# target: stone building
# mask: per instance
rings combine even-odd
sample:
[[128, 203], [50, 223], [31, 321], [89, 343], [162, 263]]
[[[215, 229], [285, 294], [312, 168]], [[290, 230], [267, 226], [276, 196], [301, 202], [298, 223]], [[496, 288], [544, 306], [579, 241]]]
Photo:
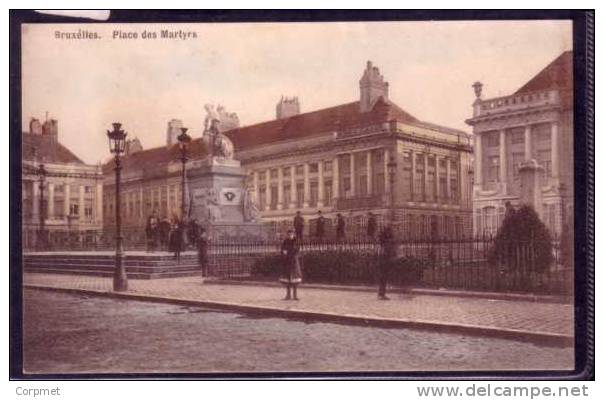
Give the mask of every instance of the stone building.
[[[359, 83], [360, 92], [359, 100], [316, 111], [301, 113], [298, 99], [282, 98], [276, 108], [277, 114], [274, 120], [227, 131], [226, 135], [233, 141], [236, 157], [246, 169], [263, 221], [290, 221], [299, 209], [307, 221], [313, 221], [320, 209], [324, 216], [333, 220], [337, 213], [344, 214], [350, 225], [363, 225], [369, 210], [390, 221], [393, 210], [402, 233], [412, 236], [445, 236], [469, 234], [471, 230], [470, 170], [472, 151], [470, 136], [462, 131], [444, 127], [422, 121], [411, 115], [389, 100], [389, 87], [377, 67], [368, 62]], [[387, 164], [392, 158], [397, 164], [392, 189]]]
[[[40, 213], [43, 213], [45, 229], [51, 245], [66, 239], [67, 234], [72, 234], [79, 240], [86, 240], [86, 233], [91, 239], [94, 231], [101, 228], [103, 219], [102, 198], [102, 172], [100, 166], [86, 164], [58, 141], [58, 122], [52, 118], [42, 123], [37, 119], [31, 119], [29, 132], [22, 132], [22, 236], [24, 249], [35, 247], [40, 227]], [[40, 193], [40, 177], [37, 171], [42, 163], [47, 172], [44, 185], [44, 192]], [[40, 209], [40, 197], [43, 201]]]
[[514, 93], [506, 96], [486, 99], [482, 99], [482, 85], [479, 81], [474, 84], [476, 99], [473, 105], [473, 116], [465, 122], [472, 126], [475, 139], [475, 155], [473, 201], [474, 227], [476, 233], [495, 234], [503, 219], [507, 202], [514, 207], [522, 203], [532, 205], [553, 234], [559, 234], [572, 214], [573, 190], [573, 106], [572, 51], [566, 51], [559, 56]]

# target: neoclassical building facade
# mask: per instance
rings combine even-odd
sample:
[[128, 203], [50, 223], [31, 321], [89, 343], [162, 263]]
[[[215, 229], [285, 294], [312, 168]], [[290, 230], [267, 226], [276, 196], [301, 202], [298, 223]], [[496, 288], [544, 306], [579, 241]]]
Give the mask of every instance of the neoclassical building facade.
[[[51, 119], [42, 123], [36, 119], [31, 119], [29, 132], [22, 132], [22, 242], [25, 249], [35, 247], [41, 224], [41, 216], [44, 220], [44, 228], [51, 246], [66, 238], [66, 234], [75, 234], [76, 240], [86, 240], [86, 233], [92, 239], [96, 231], [102, 228], [103, 214], [102, 202], [103, 190], [101, 165], [87, 165], [58, 141], [58, 121]], [[46, 171], [42, 193], [41, 193], [39, 168], [43, 164]]]
[[473, 128], [475, 151], [473, 198], [474, 232], [480, 234], [495, 234], [503, 219], [507, 202], [514, 207], [526, 202], [532, 205], [553, 234], [559, 234], [572, 215], [573, 187], [573, 106], [572, 51], [564, 52], [513, 94], [501, 97], [482, 99], [482, 84], [477, 81], [474, 85], [476, 99], [473, 105], [473, 116], [466, 121]]
[[[402, 235], [439, 237], [471, 234], [471, 203], [470, 176], [472, 149], [470, 136], [465, 132], [420, 121], [388, 99], [389, 86], [377, 68], [369, 61], [359, 83], [361, 97], [357, 101], [311, 112], [301, 113], [298, 98], [282, 98], [276, 108], [277, 114], [274, 120], [227, 131], [226, 135], [233, 141], [236, 155], [248, 172], [248, 184], [254, 193], [263, 221], [290, 221], [299, 210], [309, 224], [315, 219], [319, 210], [328, 218], [333, 220], [338, 212], [346, 218], [349, 226], [363, 225], [369, 211], [375, 213], [382, 222], [392, 221], [393, 215]], [[392, 160], [396, 163], [392, 182], [388, 165]]]

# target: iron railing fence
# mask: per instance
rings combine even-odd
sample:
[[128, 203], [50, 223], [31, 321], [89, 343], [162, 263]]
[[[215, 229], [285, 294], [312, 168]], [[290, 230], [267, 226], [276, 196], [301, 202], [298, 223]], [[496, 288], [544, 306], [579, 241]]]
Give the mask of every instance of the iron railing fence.
[[[391, 268], [390, 281], [393, 285], [485, 291], [523, 292], [572, 295], [574, 270], [571, 265], [565, 265], [561, 253], [560, 240], [553, 238], [551, 262], [544, 267], [539, 267], [535, 251], [539, 243], [529, 241], [517, 242], [498, 254], [493, 256], [495, 240], [492, 236], [428, 239], [421, 238], [413, 239], [397, 238], [396, 244], [398, 260]], [[342, 239], [306, 237], [300, 241], [300, 251], [305, 281], [330, 284], [375, 284], [381, 249], [378, 239], [361, 234], [355, 234]], [[280, 251], [282, 237], [275, 232], [267, 231], [254, 235], [242, 228], [237, 235], [233, 235], [233, 226], [228, 228], [210, 229], [208, 251], [212, 275], [220, 278], [257, 280], [276, 279], [281, 271], [283, 261]], [[48, 245], [45, 250], [59, 251], [70, 250], [112, 250], [115, 245], [115, 234], [111, 231], [92, 231], [74, 232], [48, 232]], [[124, 250], [149, 250], [149, 237], [142, 229], [123, 229]], [[169, 251], [169, 242], [156, 238], [154, 250]], [[194, 243], [187, 243], [185, 250], [195, 250]]]

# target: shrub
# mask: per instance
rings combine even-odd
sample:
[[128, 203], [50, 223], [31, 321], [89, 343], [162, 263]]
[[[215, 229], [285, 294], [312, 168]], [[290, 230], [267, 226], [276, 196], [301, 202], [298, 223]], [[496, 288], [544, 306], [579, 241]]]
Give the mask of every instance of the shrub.
[[493, 246], [488, 255], [489, 263], [494, 266], [501, 265], [508, 269], [529, 272], [543, 272], [549, 267], [553, 260], [551, 236], [547, 228], [541, 221], [532, 207], [528, 206], [523, 206], [517, 210], [509, 209], [499, 230], [494, 240]]

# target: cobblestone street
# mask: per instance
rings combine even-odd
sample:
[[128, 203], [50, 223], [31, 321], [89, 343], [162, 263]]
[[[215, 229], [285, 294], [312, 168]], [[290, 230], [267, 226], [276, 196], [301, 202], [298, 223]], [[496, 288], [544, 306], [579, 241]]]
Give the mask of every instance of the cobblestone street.
[[[244, 305], [284, 310], [297, 310], [327, 314], [425, 322], [438, 324], [492, 328], [513, 331], [520, 331], [572, 336], [574, 327], [573, 305], [513, 300], [500, 300], [447, 296], [396, 294], [391, 294], [392, 301], [388, 302], [377, 301], [375, 293], [339, 290], [311, 289], [300, 287], [301, 302], [285, 302], [281, 300], [284, 295], [283, 288], [276, 287], [203, 284], [200, 277], [147, 280], [130, 280], [128, 293], [137, 295]], [[111, 292], [112, 279], [79, 275], [33, 274], [27, 273], [23, 275], [25, 285]]]
[[[324, 323], [309, 323], [295, 319], [251, 317], [235, 313], [218, 312], [202, 308], [113, 299], [24, 289], [24, 369], [28, 373], [122, 372], [218, 372], [319, 371], [366, 371], [397, 370], [401, 371], [569, 369], [573, 367], [573, 348], [550, 347], [509, 340], [405, 329], [391, 329]], [[228, 291], [241, 288], [211, 287], [228, 297]]]

